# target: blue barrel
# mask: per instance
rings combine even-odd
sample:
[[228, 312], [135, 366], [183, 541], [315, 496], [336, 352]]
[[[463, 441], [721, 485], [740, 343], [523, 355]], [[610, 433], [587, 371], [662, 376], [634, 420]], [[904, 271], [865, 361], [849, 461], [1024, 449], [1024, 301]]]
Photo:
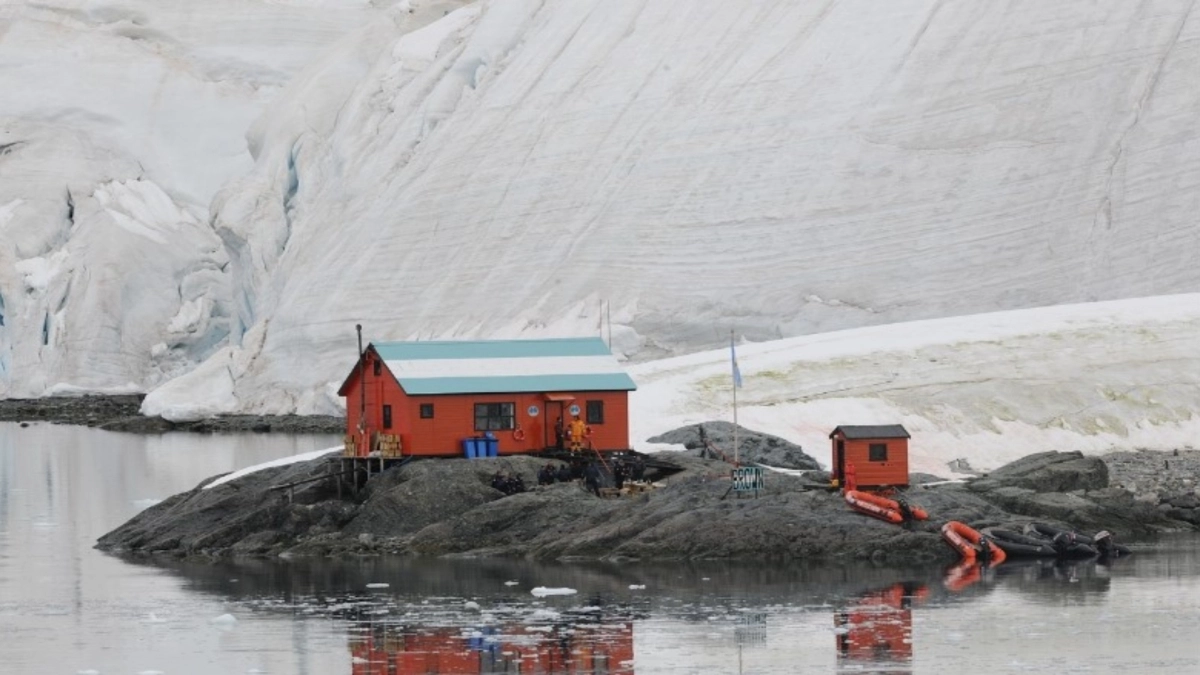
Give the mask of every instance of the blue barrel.
[[467, 438], [463, 440], [464, 454], [466, 458], [475, 458], [478, 456], [477, 451], [477, 442], [475, 438]]
[[489, 433], [486, 439], [487, 455], [489, 457], [498, 457], [499, 443], [498, 439], [493, 435]]

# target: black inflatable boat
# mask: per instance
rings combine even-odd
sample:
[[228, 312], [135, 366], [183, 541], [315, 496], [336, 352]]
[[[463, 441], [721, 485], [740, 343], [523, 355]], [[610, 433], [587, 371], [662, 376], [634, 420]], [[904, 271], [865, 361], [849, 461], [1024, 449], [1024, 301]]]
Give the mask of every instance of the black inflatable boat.
[[1026, 535], [1047, 537], [1060, 549], [1074, 554], [1065, 557], [1088, 557], [1094, 555], [1104, 558], [1113, 558], [1130, 555], [1130, 549], [1115, 542], [1111, 533], [1103, 530], [1091, 536], [1057, 528], [1043, 523], [1033, 522], [1024, 527]]

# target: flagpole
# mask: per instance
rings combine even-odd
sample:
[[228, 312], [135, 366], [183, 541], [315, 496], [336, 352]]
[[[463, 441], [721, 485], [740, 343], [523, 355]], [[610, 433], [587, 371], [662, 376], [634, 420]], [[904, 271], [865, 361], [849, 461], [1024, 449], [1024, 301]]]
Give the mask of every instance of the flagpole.
[[[734, 428], [733, 432], [734, 460], [735, 467], [740, 466], [738, 455], [738, 428], [737, 405], [737, 380], [736, 375], [733, 379], [733, 420]], [[734, 332], [732, 328], [730, 331], [731, 355], [733, 354], [734, 344]], [[733, 365], [736, 369], [736, 360]]]

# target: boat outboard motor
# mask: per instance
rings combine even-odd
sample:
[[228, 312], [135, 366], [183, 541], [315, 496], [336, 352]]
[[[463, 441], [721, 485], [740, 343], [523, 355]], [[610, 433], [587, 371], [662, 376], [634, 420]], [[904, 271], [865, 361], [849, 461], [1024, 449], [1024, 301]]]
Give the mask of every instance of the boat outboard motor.
[[1066, 553], [1075, 545], [1074, 536], [1066, 532], [1059, 532], [1058, 534], [1054, 535], [1051, 541], [1053, 548], [1061, 555]]
[[1106, 530], [1101, 530], [1092, 537], [1095, 548], [1101, 558], [1113, 558], [1131, 554], [1130, 549], [1115, 542], [1112, 533]]

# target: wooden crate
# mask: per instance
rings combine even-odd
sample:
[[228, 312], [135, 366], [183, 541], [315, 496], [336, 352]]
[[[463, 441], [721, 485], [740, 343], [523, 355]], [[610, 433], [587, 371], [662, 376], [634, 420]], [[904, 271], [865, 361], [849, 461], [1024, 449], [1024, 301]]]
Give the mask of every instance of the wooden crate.
[[401, 436], [397, 434], [377, 434], [376, 439], [375, 448], [383, 458], [397, 458], [402, 456], [403, 446]]

